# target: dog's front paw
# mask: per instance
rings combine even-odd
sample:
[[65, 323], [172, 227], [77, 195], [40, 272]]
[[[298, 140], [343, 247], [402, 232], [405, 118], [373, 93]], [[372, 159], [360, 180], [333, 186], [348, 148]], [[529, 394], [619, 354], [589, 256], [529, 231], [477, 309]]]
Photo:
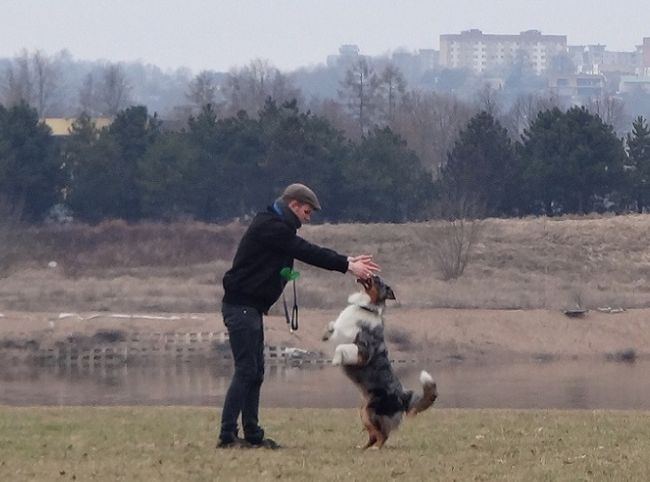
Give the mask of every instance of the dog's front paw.
[[333, 365], [354, 365], [358, 364], [359, 355], [359, 351], [357, 346], [353, 344], [343, 344], [336, 347], [334, 356], [332, 361]]
[[332, 365], [337, 366], [341, 365], [343, 362], [343, 356], [341, 351], [337, 349], [336, 348], [332, 361]]
[[330, 321], [326, 327], [326, 328], [322, 336], [322, 341], [326, 341], [330, 339], [330, 338], [334, 332], [334, 321]]

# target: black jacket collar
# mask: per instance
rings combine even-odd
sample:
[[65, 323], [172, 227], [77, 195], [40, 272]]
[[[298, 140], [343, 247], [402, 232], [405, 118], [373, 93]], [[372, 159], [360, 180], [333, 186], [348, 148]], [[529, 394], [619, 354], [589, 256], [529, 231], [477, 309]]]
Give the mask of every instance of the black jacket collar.
[[290, 225], [296, 230], [300, 228], [302, 224], [298, 218], [295, 214], [287, 205], [283, 200], [279, 199], [274, 202], [274, 204], [268, 207], [268, 210], [276, 214], [286, 221]]

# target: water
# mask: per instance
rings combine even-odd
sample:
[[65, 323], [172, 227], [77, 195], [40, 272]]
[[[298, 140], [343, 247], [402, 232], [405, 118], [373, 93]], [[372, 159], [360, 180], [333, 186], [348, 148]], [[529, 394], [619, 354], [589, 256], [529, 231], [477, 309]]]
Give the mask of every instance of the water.
[[[449, 408], [621, 409], [650, 410], [650, 363], [576, 362], [525, 363], [471, 366], [463, 364], [421, 367], [430, 371], [438, 384], [440, 396], [435, 406]], [[44, 368], [16, 367], [2, 368], [0, 372], [0, 404], [21, 406], [34, 405], [172, 405], [221, 406], [229, 383], [231, 369], [181, 364], [164, 366], [132, 366], [90, 369], [57, 367]], [[336, 367], [326, 366], [307, 368], [269, 366], [262, 392], [262, 407], [354, 408], [358, 406], [359, 398], [357, 390]], [[418, 390], [418, 364], [398, 367], [397, 371], [405, 387]]]

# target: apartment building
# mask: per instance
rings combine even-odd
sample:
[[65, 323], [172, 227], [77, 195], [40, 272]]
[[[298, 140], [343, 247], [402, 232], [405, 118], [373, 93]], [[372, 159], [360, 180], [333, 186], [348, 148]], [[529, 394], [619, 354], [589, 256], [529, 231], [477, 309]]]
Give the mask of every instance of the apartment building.
[[360, 49], [357, 45], [353, 44], [347, 44], [340, 46], [338, 55], [329, 55], [326, 60], [327, 67], [348, 66], [361, 59], [365, 57], [360, 54]]
[[481, 30], [474, 29], [455, 34], [444, 34], [440, 36], [440, 50], [439, 59], [440, 65], [450, 68], [467, 68], [479, 74], [501, 68], [508, 67], [516, 62], [522, 62], [534, 72], [539, 75], [546, 70], [554, 56], [567, 51], [567, 37], [563, 35], [543, 35], [539, 30], [528, 30], [515, 35], [484, 34]]
[[607, 51], [605, 45], [596, 44], [598, 45], [578, 45], [568, 46], [568, 55], [572, 62], [577, 73], [582, 73], [594, 75], [615, 72], [622, 74], [635, 74], [638, 70], [641, 64], [641, 51], [639, 46], [635, 51], [624, 52], [618, 51]]
[[643, 40], [642, 46], [639, 47], [639, 52], [642, 59], [641, 64], [641, 75], [650, 75], [650, 37], [644, 37]]
[[605, 76], [600, 74], [598, 75], [591, 74], [580, 73], [576, 74], [551, 76], [548, 80], [548, 85], [549, 91], [559, 98], [568, 99], [575, 101], [582, 99], [593, 98], [599, 98], [605, 93], [607, 84]]

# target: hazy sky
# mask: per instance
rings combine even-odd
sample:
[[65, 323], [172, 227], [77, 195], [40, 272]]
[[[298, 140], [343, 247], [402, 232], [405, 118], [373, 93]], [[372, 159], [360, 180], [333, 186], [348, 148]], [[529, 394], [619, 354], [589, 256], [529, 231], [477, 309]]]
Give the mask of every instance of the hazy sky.
[[596, 0], [233, 0], [0, 0], [0, 57], [12, 57], [24, 49], [41, 49], [50, 55], [65, 48], [77, 59], [120, 61], [138, 60], [165, 68], [188, 67], [195, 72], [204, 69], [225, 71], [234, 66], [242, 66], [255, 58], [267, 59], [282, 70], [321, 63], [342, 44], [357, 44], [363, 54], [378, 55], [403, 47], [413, 51], [422, 48], [439, 48], [439, 35], [445, 33], [456, 33], [471, 28], [479, 28], [485, 33], [518, 33], [523, 30], [537, 29], [547, 34], [566, 34], [570, 45], [593, 43], [605, 44], [609, 50], [631, 51], [650, 35], [650, 0], [620, 0], [607, 3]]

